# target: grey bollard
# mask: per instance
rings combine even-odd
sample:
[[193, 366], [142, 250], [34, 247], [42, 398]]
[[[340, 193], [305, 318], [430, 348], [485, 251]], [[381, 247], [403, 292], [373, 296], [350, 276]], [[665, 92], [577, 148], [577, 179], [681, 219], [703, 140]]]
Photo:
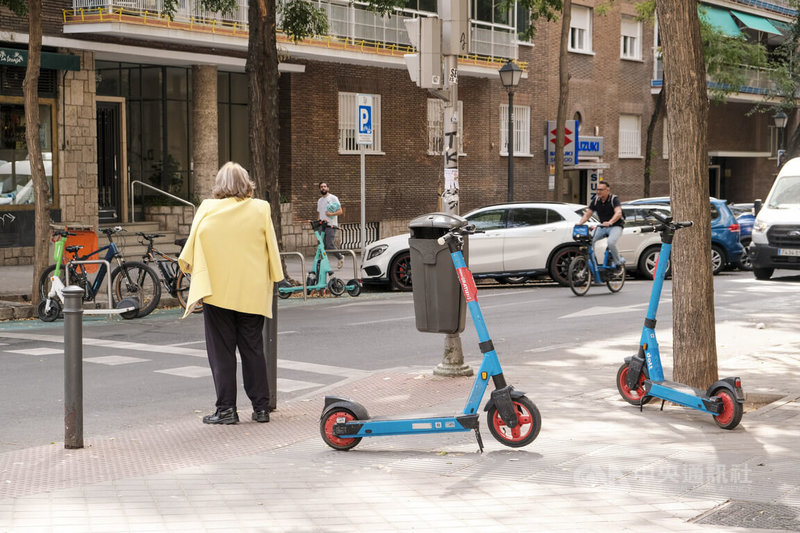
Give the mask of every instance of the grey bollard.
[[262, 331], [263, 337], [264, 352], [266, 360], [267, 373], [269, 393], [269, 410], [275, 410], [277, 405], [277, 294], [278, 290], [277, 283], [274, 287], [272, 305], [272, 319], [266, 317]]
[[65, 399], [64, 403], [65, 413], [65, 449], [79, 449], [84, 447], [83, 438], [83, 392], [82, 359], [82, 319], [83, 311], [82, 298], [85, 292], [82, 288], [72, 285], [63, 289], [64, 303], [64, 345], [65, 349], [64, 358]]

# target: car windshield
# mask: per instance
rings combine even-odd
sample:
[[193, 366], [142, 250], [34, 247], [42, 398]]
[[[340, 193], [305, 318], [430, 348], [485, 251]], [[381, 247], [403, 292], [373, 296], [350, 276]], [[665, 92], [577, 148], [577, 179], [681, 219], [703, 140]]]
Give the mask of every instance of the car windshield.
[[777, 207], [800, 204], [800, 176], [785, 176], [779, 180], [769, 198], [768, 205], [771, 207]]
[[729, 208], [733, 213], [737, 217], [743, 214], [751, 214], [753, 209], [752, 206], [745, 205], [729, 204]]

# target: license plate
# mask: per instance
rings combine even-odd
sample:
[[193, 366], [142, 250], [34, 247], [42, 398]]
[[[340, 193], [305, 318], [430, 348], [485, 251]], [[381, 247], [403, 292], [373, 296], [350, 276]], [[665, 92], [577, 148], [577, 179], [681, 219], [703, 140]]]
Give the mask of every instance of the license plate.
[[778, 255], [783, 256], [800, 256], [800, 249], [779, 249], [778, 251]]

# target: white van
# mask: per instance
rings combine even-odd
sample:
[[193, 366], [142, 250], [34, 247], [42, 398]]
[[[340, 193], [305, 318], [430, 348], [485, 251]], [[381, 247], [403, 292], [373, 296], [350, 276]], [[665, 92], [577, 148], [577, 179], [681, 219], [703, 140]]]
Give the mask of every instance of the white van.
[[776, 269], [789, 269], [800, 270], [800, 158], [794, 158], [787, 162], [780, 171], [761, 209], [757, 211], [756, 218], [752, 232], [751, 257], [755, 279], [768, 280]]

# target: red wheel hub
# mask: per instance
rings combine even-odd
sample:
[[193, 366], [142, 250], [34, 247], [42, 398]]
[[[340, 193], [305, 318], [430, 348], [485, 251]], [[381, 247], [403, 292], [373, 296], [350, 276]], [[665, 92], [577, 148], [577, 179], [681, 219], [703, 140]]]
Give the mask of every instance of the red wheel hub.
[[717, 417], [718, 423], [722, 425], [727, 425], [732, 421], [734, 414], [734, 401], [730, 394], [722, 392], [718, 396], [723, 406], [723, 410]]
[[636, 401], [640, 401], [645, 395], [644, 385], [645, 377], [643, 373], [640, 374], [636, 389], [631, 389], [627, 384], [627, 375], [629, 371], [629, 367], [626, 367], [620, 374], [620, 389], [627, 398]]
[[335, 424], [342, 422], [348, 422], [356, 419], [351, 413], [342, 411], [340, 412], [333, 412], [329, 414], [325, 422], [325, 432], [331, 442], [339, 446], [345, 446], [351, 443], [355, 439], [351, 438], [341, 438], [333, 433], [333, 428]]
[[517, 425], [512, 428], [508, 427], [501, 417], [499, 412], [495, 411], [492, 422], [499, 435], [507, 435], [510, 431], [510, 437], [507, 436], [507, 440], [514, 441], [518, 441], [524, 439], [533, 430], [533, 418], [524, 406], [517, 402], [513, 402], [517, 416]]

